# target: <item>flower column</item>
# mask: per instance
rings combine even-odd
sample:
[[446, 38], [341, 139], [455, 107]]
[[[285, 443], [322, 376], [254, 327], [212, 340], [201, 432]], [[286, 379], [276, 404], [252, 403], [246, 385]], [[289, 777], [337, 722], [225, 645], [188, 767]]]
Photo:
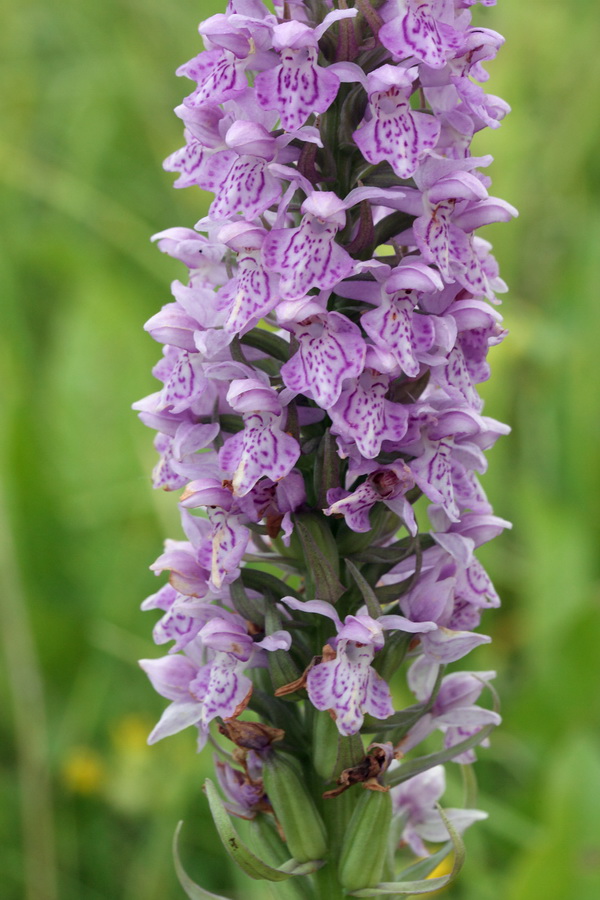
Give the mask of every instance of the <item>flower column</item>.
[[[489, 157], [470, 156], [471, 137], [485, 127], [497, 128], [508, 106], [479, 86], [503, 38], [470, 22], [474, 0], [400, 0], [331, 10], [319, 1], [287, 3], [272, 13], [258, 0], [231, 0], [225, 12], [200, 24], [205, 50], [177, 71], [197, 84], [178, 109], [187, 143], [164, 163], [180, 187], [197, 186], [215, 194], [207, 215], [191, 228], [173, 228], [156, 235], [159, 248], [186, 265], [189, 281], [172, 284], [173, 299], [145, 327], [165, 349], [153, 372], [163, 388], [135, 405], [143, 422], [157, 431], [154, 486], [179, 491], [184, 540], [170, 540], [152, 569], [170, 572], [169, 582], [143, 604], [164, 613], [153, 631], [156, 644], [174, 642], [164, 658], [141, 663], [157, 691], [172, 702], [149, 738], [152, 742], [194, 725], [200, 749], [209, 741], [218, 749], [217, 776], [226, 801], [209, 780], [205, 789], [224, 848], [248, 875], [277, 883], [294, 879], [295, 897], [421, 893], [448, 883], [463, 861], [460, 831], [485, 815], [477, 810], [440, 810], [446, 761], [468, 766], [499, 720], [498, 712], [476, 703], [495, 673], [444, 671], [490, 638], [477, 631], [483, 610], [500, 602], [474, 551], [509, 525], [494, 515], [477, 477], [487, 466], [485, 452], [507, 428], [484, 414], [476, 385], [489, 377], [487, 351], [504, 338], [496, 295], [506, 289], [480, 227], [517, 214], [508, 203], [489, 195]], [[425, 841], [446, 844], [395, 882], [394, 852], [429, 854]], [[455, 863], [451, 875], [423, 881], [454, 845]], [[212, 896], [190, 882], [176, 859], [181, 882], [189, 896]], [[234, 828], [229, 813], [253, 822], [246, 841]], [[394, 707], [397, 692], [415, 695], [406, 709]]]

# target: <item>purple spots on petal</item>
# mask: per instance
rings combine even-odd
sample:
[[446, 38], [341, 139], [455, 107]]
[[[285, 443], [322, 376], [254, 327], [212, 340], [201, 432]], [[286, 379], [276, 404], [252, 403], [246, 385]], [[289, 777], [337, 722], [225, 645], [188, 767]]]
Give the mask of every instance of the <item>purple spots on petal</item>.
[[342, 388], [344, 379], [358, 376], [363, 370], [366, 348], [365, 343], [357, 326], [339, 314], [333, 313], [326, 316], [313, 317], [294, 333], [299, 344], [299, 351], [280, 369], [285, 385], [296, 392], [310, 392], [313, 398], [322, 408], [326, 409], [334, 405], [339, 398]]
[[249, 156], [241, 156], [232, 166], [223, 184], [215, 186], [216, 197], [210, 208], [210, 215], [216, 219], [224, 219], [239, 214], [249, 221], [259, 216], [280, 198], [281, 190], [281, 182], [269, 173], [267, 160]]
[[264, 109], [274, 109], [278, 111], [284, 128], [289, 131], [300, 129], [312, 114], [325, 112], [334, 101], [339, 87], [339, 78], [333, 73], [317, 65], [317, 50], [313, 46], [298, 49], [284, 49], [281, 54], [281, 65], [271, 70], [259, 74], [256, 79], [256, 90], [259, 103]]

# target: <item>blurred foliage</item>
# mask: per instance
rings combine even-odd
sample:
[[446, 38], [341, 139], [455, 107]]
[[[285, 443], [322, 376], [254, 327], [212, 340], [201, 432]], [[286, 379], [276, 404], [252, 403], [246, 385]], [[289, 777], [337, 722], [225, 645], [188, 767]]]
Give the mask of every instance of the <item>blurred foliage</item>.
[[[154, 460], [150, 434], [129, 410], [130, 402], [155, 389], [148, 370], [160, 352], [140, 327], [166, 300], [179, 267], [150, 246], [148, 235], [171, 225], [192, 225], [203, 212], [206, 200], [193, 191], [175, 192], [160, 161], [181, 144], [180, 122], [170, 113], [187, 88], [170, 73], [199, 50], [196, 22], [221, 9], [221, 1], [106, 0], [100, 5], [67, 0], [51, 5], [28, 1], [5, 8], [1, 36], [3, 77], [0, 182], [7, 222], [0, 251], [4, 317], [0, 332], [1, 422], [0, 560], [3, 664], [0, 668], [0, 824], [2, 897], [6, 900], [173, 900], [182, 896], [174, 875], [169, 844], [178, 818], [185, 818], [183, 853], [191, 873], [209, 888], [243, 897], [266, 896], [226, 868], [199, 787], [211, 764], [209, 753], [197, 758], [190, 730], [148, 750], [144, 739], [163, 706], [135, 665], [137, 657], [157, 655], [138, 604], [156, 585], [148, 570], [166, 535], [179, 535], [174, 497], [151, 493], [148, 476]], [[600, 615], [597, 544], [600, 521], [598, 334], [600, 130], [592, 89], [600, 83], [597, 3], [500, 0], [497, 9], [474, 8], [477, 22], [505, 33], [508, 43], [491, 66], [490, 90], [506, 98], [515, 110], [499, 131], [482, 135], [475, 151], [494, 154], [494, 192], [520, 207], [517, 223], [487, 229], [511, 290], [503, 309], [512, 336], [492, 357], [494, 379], [485, 387], [486, 413], [512, 424], [514, 433], [492, 452], [485, 484], [499, 514], [514, 521], [515, 529], [483, 554], [505, 604], [485, 622], [495, 641], [468, 660], [473, 668], [497, 667], [505, 719], [489, 750], [479, 752], [480, 802], [491, 818], [467, 834], [468, 862], [459, 883], [445, 894], [455, 900], [595, 900], [600, 894], [600, 693], [597, 688]]]

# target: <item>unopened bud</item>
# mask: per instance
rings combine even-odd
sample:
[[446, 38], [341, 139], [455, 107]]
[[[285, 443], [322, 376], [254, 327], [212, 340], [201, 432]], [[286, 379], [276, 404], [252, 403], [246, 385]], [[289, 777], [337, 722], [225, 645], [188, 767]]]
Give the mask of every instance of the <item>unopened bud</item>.
[[291, 856], [300, 863], [320, 859], [326, 854], [327, 848], [326, 831], [320, 815], [295, 765], [280, 754], [275, 753], [264, 763], [263, 778], [264, 787], [277, 819], [282, 827]]
[[351, 891], [374, 887], [380, 882], [387, 853], [388, 835], [392, 817], [392, 802], [389, 792], [369, 791], [364, 792], [355, 809], [349, 824], [342, 850], [339, 867], [339, 878], [342, 885], [346, 890]]

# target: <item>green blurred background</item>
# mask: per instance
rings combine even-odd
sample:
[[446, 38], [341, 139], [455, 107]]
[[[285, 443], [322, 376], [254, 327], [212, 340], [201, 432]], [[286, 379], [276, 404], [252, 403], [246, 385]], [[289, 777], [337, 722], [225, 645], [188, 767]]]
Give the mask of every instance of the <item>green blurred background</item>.
[[[191, 730], [148, 749], [144, 740], [163, 706], [135, 664], [138, 657], [158, 655], [149, 638], [153, 618], [139, 612], [139, 602], [157, 586], [148, 570], [166, 535], [179, 536], [175, 497], [151, 492], [148, 475], [154, 461], [151, 435], [128, 409], [132, 401], [156, 389], [149, 370], [160, 352], [141, 326], [169, 297], [169, 282], [180, 268], [149, 245], [149, 235], [170, 225], [192, 225], [204, 211], [204, 199], [195, 191], [174, 192], [160, 161], [181, 144], [180, 121], [170, 112], [189, 88], [172, 71], [199, 50], [196, 22], [221, 9], [220, 1], [107, 0], [100, 4], [64, 0], [52, 5], [28, 1], [4, 9], [0, 38], [3, 76], [0, 180], [6, 227], [0, 250], [2, 291], [0, 540], [2, 652], [0, 671], [0, 893], [4, 900], [170, 900], [183, 897], [173, 872], [169, 843], [178, 818], [186, 819], [183, 850], [189, 870], [208, 887], [244, 898], [266, 896], [263, 886], [248, 887], [223, 863], [200, 786], [211, 760], [195, 756]], [[476, 21], [505, 33], [508, 42], [491, 68], [490, 90], [507, 99], [515, 110], [499, 131], [482, 135], [475, 151], [494, 153], [494, 192], [521, 208], [517, 222], [487, 230], [511, 289], [503, 309], [511, 336], [492, 356], [493, 380], [485, 387], [486, 413], [512, 424], [514, 432], [493, 450], [485, 484], [499, 514], [514, 521], [514, 531], [486, 550], [484, 559], [505, 601], [485, 622], [495, 641], [470, 660], [469, 667], [498, 668], [505, 723], [480, 756], [481, 805], [491, 818], [467, 834], [468, 868], [445, 896], [459, 900], [596, 900], [600, 895], [599, 587], [596, 549], [600, 522], [599, 407], [600, 245], [598, 88], [600, 68], [596, 1], [499, 0], [497, 9], [475, 8]]]

